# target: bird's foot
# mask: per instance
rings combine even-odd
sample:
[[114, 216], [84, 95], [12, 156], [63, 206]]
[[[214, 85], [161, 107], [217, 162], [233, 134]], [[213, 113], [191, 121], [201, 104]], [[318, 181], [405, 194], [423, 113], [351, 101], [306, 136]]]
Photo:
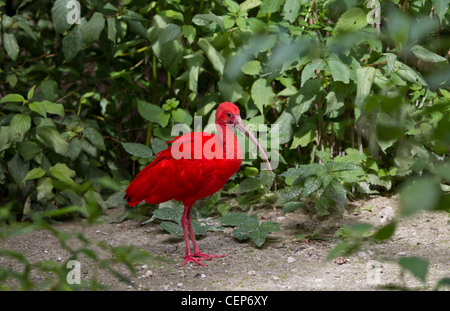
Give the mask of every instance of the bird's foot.
[[199, 258], [199, 260], [209, 260], [213, 258], [219, 258], [227, 256], [225, 255], [213, 255], [200, 252], [196, 252], [192, 255]]
[[185, 261], [181, 266], [183, 266], [189, 262], [193, 262], [201, 266], [207, 266], [199, 261], [205, 260], [209, 260], [213, 258], [219, 258], [227, 256], [225, 255], [213, 255], [200, 252], [196, 252], [193, 254], [191, 254], [184, 257]]
[[196, 256], [194, 255], [188, 255], [184, 257], [185, 260], [183, 264], [179, 265], [182, 266], [183, 266], [189, 262], [193, 262], [201, 266], [207, 266], [199, 261], [203, 259], [201, 258], [196, 258]]

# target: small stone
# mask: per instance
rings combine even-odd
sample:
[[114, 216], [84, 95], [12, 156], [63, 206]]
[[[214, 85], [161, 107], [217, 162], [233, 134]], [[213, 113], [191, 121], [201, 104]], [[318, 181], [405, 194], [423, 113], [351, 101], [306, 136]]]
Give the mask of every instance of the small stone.
[[400, 256], [405, 256], [406, 254], [406, 252], [398, 252], [397, 255]]
[[144, 277], [149, 277], [153, 275], [152, 271], [150, 270], [146, 271], [146, 273], [144, 275]]
[[183, 285], [183, 283], [177, 283], [178, 288], [179, 287], [182, 287]]
[[201, 274], [201, 278], [206, 278], [206, 275], [205, 274]]
[[359, 251], [358, 253], [357, 251], [357, 256], [360, 258], [367, 258], [368, 256], [368, 254], [367, 253], [363, 251]]
[[315, 282], [318, 283], [323, 282], [323, 279], [315, 279]]
[[388, 222], [392, 220], [393, 219], [395, 214], [393, 209], [391, 206], [387, 206], [381, 210], [380, 213], [380, 217], [383, 218], [379, 221], [382, 223]]
[[290, 256], [287, 258], [287, 262], [290, 263], [292, 263], [296, 261], [296, 259], [294, 257]]
[[62, 257], [57, 257], [57, 261], [60, 261], [58, 262], [62, 261]]
[[248, 275], [251, 276], [252, 276], [256, 275], [256, 271], [254, 270], [250, 270], [249, 272], [248, 270]]
[[279, 277], [275, 276], [271, 277], [274, 278], [272, 279], [276, 281], [280, 279]]
[[148, 267], [145, 263], [141, 268], [142, 269], [148, 269]]
[[164, 285], [163, 288], [164, 290], [168, 290], [169, 289], [169, 285]]

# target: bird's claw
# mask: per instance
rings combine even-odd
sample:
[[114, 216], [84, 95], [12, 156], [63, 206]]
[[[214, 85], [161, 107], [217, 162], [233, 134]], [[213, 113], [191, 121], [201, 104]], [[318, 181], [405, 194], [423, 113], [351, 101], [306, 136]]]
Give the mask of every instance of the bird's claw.
[[183, 264], [179, 265], [182, 266], [183, 266], [189, 262], [193, 262], [201, 266], [207, 266], [199, 261], [203, 259], [201, 258], [197, 258], [193, 255], [188, 255], [184, 257], [185, 260]]
[[213, 258], [219, 258], [227, 256], [225, 255], [212, 255], [204, 253], [198, 252], [193, 253], [195, 254], [191, 254], [184, 257], [185, 261], [181, 266], [183, 266], [189, 262], [193, 262], [201, 266], [207, 266], [199, 261], [206, 260], [210, 260]]
[[198, 260], [209, 260], [213, 258], [219, 258], [227, 256], [225, 255], [213, 255], [200, 252], [195, 252], [193, 255], [193, 256], [201, 258]]

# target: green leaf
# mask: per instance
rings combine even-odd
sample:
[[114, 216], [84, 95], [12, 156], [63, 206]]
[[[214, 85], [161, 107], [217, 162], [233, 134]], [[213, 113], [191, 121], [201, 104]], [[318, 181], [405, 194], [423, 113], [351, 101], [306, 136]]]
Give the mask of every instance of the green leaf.
[[207, 231], [211, 229], [212, 227], [203, 222], [196, 221], [192, 221], [191, 224], [192, 224], [192, 228], [194, 232], [195, 235], [205, 235]]
[[27, 181], [28, 180], [40, 178], [44, 176], [46, 172], [42, 168], [38, 167], [39, 168], [35, 168], [29, 171], [23, 180], [23, 181]]
[[175, 208], [169, 207], [161, 207], [159, 208], [153, 212], [153, 215], [157, 218], [163, 220], [176, 222], [176, 223], [180, 224], [182, 209], [181, 212]]
[[141, 116], [145, 119], [155, 123], [158, 123], [158, 115], [163, 112], [163, 109], [160, 107], [142, 100], [138, 99], [137, 101], [138, 105], [138, 111]]
[[320, 70], [323, 69], [326, 63], [322, 59], [318, 59], [309, 63], [303, 68], [301, 76], [301, 86], [303, 86], [307, 80], [311, 78], [316, 77], [316, 70]]
[[68, 147], [68, 151], [67, 156], [73, 161], [77, 159], [82, 149], [82, 145], [80, 139], [76, 138], [75, 138], [71, 140]]
[[194, 92], [197, 93], [198, 82], [198, 78], [200, 70], [201, 67], [204, 61], [204, 57], [197, 53], [193, 53], [195, 54], [188, 55], [184, 57], [187, 61], [188, 68], [189, 72], [189, 89]]
[[200, 47], [205, 53], [212, 66], [222, 77], [224, 69], [226, 60], [225, 59], [211, 44], [210, 42], [203, 38], [198, 39], [198, 44]]
[[316, 176], [312, 175], [313, 176], [310, 176], [305, 180], [303, 193], [302, 194], [302, 200], [304, 199], [318, 189], [322, 184], [322, 182], [320, 178]]
[[160, 33], [159, 32], [157, 43], [159, 44], [159, 48], [161, 48], [167, 43], [176, 40], [181, 32], [181, 28], [177, 25], [170, 23], [168, 24], [167, 24], [165, 28], [164, 27]]
[[448, 0], [433, 0], [430, 2], [432, 2], [434, 9], [439, 18], [441, 23], [443, 22], [445, 16], [448, 11], [449, 3], [450, 1]]
[[260, 62], [256, 60], [252, 60], [254, 61], [250, 61], [241, 66], [241, 71], [246, 74], [251, 75], [258, 75], [262, 68]]
[[70, 169], [66, 164], [62, 163], [57, 163], [56, 165], [52, 166], [49, 170], [52, 175], [57, 179], [66, 184], [71, 185], [75, 185], [75, 184], [72, 178], [76, 176], [76, 172]]
[[298, 131], [294, 133], [292, 145], [291, 144], [290, 149], [294, 149], [298, 147], [298, 146], [305, 147], [310, 143], [315, 140], [316, 136], [316, 125], [310, 122], [304, 122], [300, 127]]
[[98, 12], [95, 12], [91, 17], [88, 22], [84, 23], [80, 25], [80, 29], [82, 36], [83, 41], [87, 44], [89, 44], [97, 40], [98, 40], [99, 37], [105, 25], [105, 20], [102, 14]]
[[31, 118], [29, 115], [23, 114], [16, 114], [11, 120], [8, 132], [9, 142], [11, 142], [22, 141], [24, 136], [29, 130], [31, 127]]
[[243, 225], [252, 226], [257, 226], [259, 222], [256, 214], [249, 216], [248, 215], [244, 213], [233, 212], [227, 214], [219, 219], [220, 223], [226, 226], [245, 226]]
[[53, 196], [52, 189], [53, 191], [53, 184], [51, 178], [47, 177], [46, 178], [42, 178], [38, 180], [37, 187], [37, 200], [40, 201], [44, 199], [51, 199]]
[[243, 2], [239, 5], [240, 7], [240, 11], [242, 11], [244, 12], [254, 8], [260, 6], [262, 2], [261, 0], [247, 0]]
[[363, 28], [368, 24], [367, 20], [367, 16], [365, 12], [360, 8], [354, 8], [350, 9], [342, 14], [337, 23], [334, 31], [341, 32], [352, 32], [357, 31]]
[[423, 47], [418, 45], [414, 45], [411, 49], [411, 53], [412, 51], [416, 57], [424, 61], [429, 62], [436, 63], [443, 62], [447, 62], [447, 59], [441, 56], [430, 51]]
[[250, 177], [248, 178], [247, 178], [240, 183], [236, 193], [239, 194], [257, 190], [261, 187], [261, 183], [258, 179]]
[[396, 223], [397, 222], [393, 221], [379, 229], [378, 230], [373, 236], [374, 239], [379, 242], [390, 238], [394, 233], [396, 228]]
[[179, 236], [183, 236], [183, 231], [182, 227], [178, 224], [173, 222], [167, 221], [165, 221], [160, 224], [160, 225], [163, 229], [172, 234], [178, 235]]
[[348, 68], [339, 58], [336, 57], [327, 59], [327, 63], [329, 67], [331, 73], [334, 79], [334, 81], [341, 81], [346, 84], [350, 83], [349, 82], [350, 72]]
[[21, 142], [19, 145], [19, 152], [22, 157], [26, 162], [31, 160], [32, 159], [41, 152], [41, 148], [33, 141], [26, 141], [28, 140]]
[[263, 115], [264, 113], [264, 107], [267, 107], [271, 105], [274, 100], [275, 95], [272, 89], [268, 84], [266, 79], [262, 78], [260, 78], [254, 82], [251, 88], [251, 96], [256, 106]]
[[297, 18], [300, 8], [300, 1], [296, 0], [286, 0], [286, 1], [283, 7], [283, 13], [286, 20], [288, 20], [291, 24], [295, 22]]
[[138, 15], [138, 14], [129, 10], [128, 11], [128, 15], [123, 16], [129, 26], [130, 30], [134, 33], [147, 40], [148, 41], [152, 41], [146, 28], [142, 23], [140, 20], [141, 19]]
[[5, 49], [7, 53], [14, 62], [17, 58], [19, 53], [19, 46], [17, 42], [16, 37], [11, 33], [4, 32], [3, 35], [3, 44]]
[[28, 91], [27, 95], [27, 99], [30, 100], [31, 100], [34, 95], [34, 91], [36, 87], [36, 85], [35, 85]]
[[115, 44], [116, 43], [117, 33], [116, 19], [113, 17], [107, 17], [106, 22], [107, 20], [107, 38]]
[[260, 12], [263, 14], [271, 13], [279, 11], [280, 8], [284, 1], [285, 0], [262, 0], [262, 3]]
[[290, 113], [285, 110], [277, 120], [274, 124], [278, 124], [279, 126], [279, 145], [287, 143], [292, 139], [293, 133], [293, 126], [295, 123], [294, 117]]
[[169, 122], [171, 114], [168, 112], [163, 112], [157, 115], [157, 121], [163, 128], [167, 126]]
[[38, 113], [44, 117], [47, 117], [47, 113], [59, 115], [59, 116], [63, 117], [65, 116], [64, 105], [55, 103], [45, 100], [41, 102], [34, 102], [29, 104], [30, 111], [31, 110], [37, 113]]
[[69, 6], [69, 8], [67, 8], [68, 2], [71, 0], [56, 0], [51, 10], [53, 25], [57, 34], [60, 34], [69, 29], [72, 25], [67, 22], [69, 12], [73, 15], [75, 11], [75, 9], [73, 6]]
[[345, 105], [344, 100], [344, 98], [337, 95], [336, 92], [332, 91], [331, 91], [326, 95], [327, 102], [325, 114], [329, 114], [340, 109], [341, 108]]
[[422, 177], [408, 180], [402, 188], [400, 192], [401, 204], [400, 212], [402, 216], [410, 216], [422, 210], [432, 210], [437, 208], [442, 192], [438, 182], [431, 176], [424, 176]]
[[326, 259], [329, 260], [331, 260], [337, 257], [343, 256], [343, 255], [347, 253], [350, 245], [349, 242], [345, 241], [341, 241], [335, 246], [333, 248], [328, 254]]
[[290, 202], [286, 203], [283, 205], [282, 210], [283, 214], [290, 213], [295, 211], [303, 207], [306, 203], [306, 201], [301, 201], [303, 202]]
[[410, 272], [417, 278], [423, 282], [426, 282], [426, 278], [428, 273], [429, 263], [429, 261], [416, 256], [413, 256], [409, 257], [403, 257], [398, 260], [399, 265], [404, 269]]
[[95, 128], [91, 127], [88, 127], [83, 130], [83, 136], [87, 138], [92, 144], [92, 145], [101, 150], [106, 150], [106, 148], [103, 137]]
[[428, 86], [427, 82], [426, 81], [421, 75], [421, 74], [416, 71], [412, 68], [398, 61], [395, 61], [394, 66], [393, 72], [394, 72], [403, 79], [412, 83], [419, 83], [423, 86]]
[[0, 99], [0, 104], [4, 103], [13, 102], [23, 103], [25, 99], [24, 98], [22, 95], [18, 94], [7, 94], [7, 95]]
[[7, 167], [9, 173], [10, 173], [14, 180], [17, 185], [23, 185], [23, 180], [25, 177], [28, 171], [29, 167], [29, 162], [24, 163], [20, 156], [16, 153], [13, 158], [9, 161], [8, 160]]
[[235, 102], [239, 101], [242, 97], [242, 87], [237, 80], [230, 80], [224, 77], [218, 82], [218, 87], [224, 101]]
[[68, 144], [61, 136], [54, 126], [41, 126], [36, 129], [37, 134], [47, 143], [51, 146], [54, 151], [64, 156], [68, 155], [67, 154], [68, 148]]
[[192, 22], [196, 25], [201, 26], [205, 26], [210, 24], [214, 22], [218, 24], [222, 31], [222, 32], [225, 30], [224, 25], [223, 17], [210, 13], [207, 14], [197, 14], [193, 16]]
[[183, 36], [187, 39], [190, 44], [191, 44], [194, 42], [196, 35], [196, 28], [191, 25], [183, 25], [182, 28], [182, 32]]
[[71, 61], [81, 50], [83, 46], [84, 42], [83, 43], [82, 33], [79, 26], [77, 24], [62, 40], [62, 49], [65, 57], [67, 61]]
[[153, 154], [152, 150], [147, 146], [142, 144], [136, 143], [122, 143], [122, 145], [127, 152], [135, 156], [143, 158], [150, 158]]
[[273, 174], [266, 170], [262, 170], [260, 173], [260, 177], [259, 178], [263, 186], [265, 191], [268, 192], [272, 186], [274, 182], [275, 178], [275, 174]]
[[356, 69], [356, 76], [357, 92], [356, 97], [355, 104], [357, 107], [361, 107], [370, 92], [375, 75], [376, 71], [375, 68], [371, 67], [365, 67], [361, 68]]

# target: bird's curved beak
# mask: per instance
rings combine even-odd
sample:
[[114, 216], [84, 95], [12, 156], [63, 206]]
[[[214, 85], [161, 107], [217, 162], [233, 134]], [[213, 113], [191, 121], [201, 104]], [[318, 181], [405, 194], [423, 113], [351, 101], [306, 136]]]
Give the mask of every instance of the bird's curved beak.
[[252, 133], [251, 133], [242, 121], [241, 117], [239, 115], [235, 115], [233, 122], [236, 128], [247, 136], [251, 142], [255, 144], [259, 150], [262, 156], [262, 157], [266, 163], [269, 171], [272, 173], [272, 168], [270, 163], [264, 150], [259, 143]]

